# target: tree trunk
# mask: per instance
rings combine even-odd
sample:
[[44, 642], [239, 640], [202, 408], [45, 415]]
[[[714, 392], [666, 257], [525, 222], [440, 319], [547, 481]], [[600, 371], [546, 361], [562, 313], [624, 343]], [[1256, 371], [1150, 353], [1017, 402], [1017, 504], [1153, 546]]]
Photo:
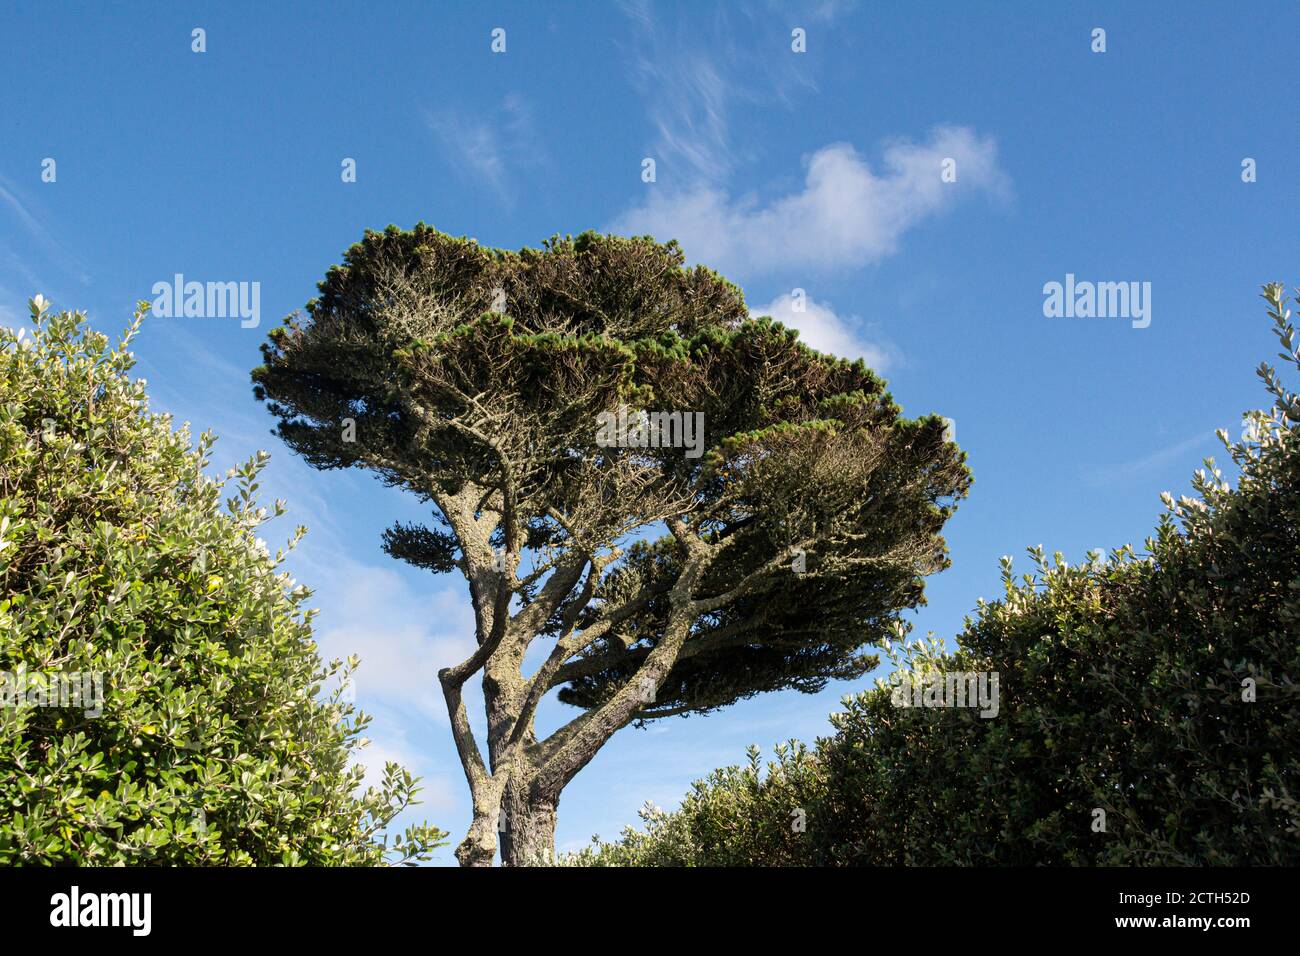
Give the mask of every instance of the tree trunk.
[[553, 861], [557, 803], [518, 791], [524, 788], [509, 787], [504, 801], [506, 829], [499, 833], [503, 866], [529, 866], [548, 865]]

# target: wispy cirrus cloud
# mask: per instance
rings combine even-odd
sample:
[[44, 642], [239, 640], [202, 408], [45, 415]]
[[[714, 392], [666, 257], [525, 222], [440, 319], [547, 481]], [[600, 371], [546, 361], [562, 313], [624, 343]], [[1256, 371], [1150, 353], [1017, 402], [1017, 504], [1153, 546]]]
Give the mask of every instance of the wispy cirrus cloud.
[[1091, 487], [1106, 487], [1135, 482], [1157, 473], [1171, 464], [1180, 460], [1187, 460], [1189, 473], [1202, 459], [1190, 459], [1190, 453], [1199, 448], [1206, 455], [1212, 455], [1223, 448], [1211, 430], [1207, 430], [1146, 454], [1127, 461], [1093, 467], [1084, 474], [1084, 479]]
[[717, 49], [711, 52], [690, 47], [684, 49], [653, 21], [644, 3], [624, 5], [640, 28], [640, 49], [630, 58], [632, 80], [646, 101], [650, 120], [657, 137], [654, 147], [659, 162], [681, 162], [687, 177], [709, 181], [725, 177], [732, 168], [730, 138], [727, 113], [735, 88], [727, 79], [717, 60]]
[[65, 247], [45, 223], [48, 218], [39, 209], [38, 205], [12, 181], [0, 174], [0, 208], [6, 211], [6, 218], [18, 228], [0, 228], [0, 235], [8, 234], [12, 238], [25, 233], [32, 242], [18, 249], [8, 241], [0, 246], [6, 269], [20, 274], [26, 283], [43, 288], [33, 288], [33, 293], [37, 291], [50, 292], [44, 277], [40, 275], [31, 261], [33, 251], [40, 250], [48, 264], [61, 273], [82, 285], [89, 283], [91, 277], [82, 262]]
[[20, 311], [21, 297], [4, 287], [0, 285], [0, 326], [8, 327], [16, 331], [26, 327], [27, 314]]
[[434, 134], [447, 161], [467, 179], [486, 184], [506, 206], [512, 205], [517, 191], [514, 176], [521, 170], [542, 163], [544, 155], [533, 117], [533, 110], [522, 96], [513, 93], [506, 95], [497, 111], [485, 114], [453, 110], [425, 111], [425, 122]]
[[835, 0], [814, 3], [784, 4], [778, 9], [764, 11], [760, 6], [711, 6], [706, 23], [697, 18], [667, 18], [646, 0], [625, 0], [620, 6], [634, 26], [633, 39], [624, 50], [632, 82], [645, 101], [655, 139], [650, 148], [677, 181], [697, 184], [725, 181], [739, 163], [754, 157], [751, 152], [737, 148], [730, 117], [737, 107], [772, 105], [791, 107], [797, 93], [816, 91], [815, 62], [792, 56], [764, 57], [762, 69], [755, 69], [755, 50], [738, 42], [756, 26], [767, 26], [777, 12], [791, 23], [827, 22], [848, 7]]

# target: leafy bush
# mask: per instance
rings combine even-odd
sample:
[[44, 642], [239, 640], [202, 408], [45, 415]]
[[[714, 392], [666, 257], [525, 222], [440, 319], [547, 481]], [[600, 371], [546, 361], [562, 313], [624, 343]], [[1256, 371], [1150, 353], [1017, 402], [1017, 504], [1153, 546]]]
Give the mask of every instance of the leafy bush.
[[127, 377], [134, 360], [125, 349], [144, 316], [144, 303], [118, 347], [85, 326], [83, 314], [51, 313], [41, 296], [32, 301], [33, 336], [0, 328], [0, 731], [0, 864], [373, 864], [424, 859], [445, 834], [428, 826], [413, 827], [389, 849], [379, 834], [418, 792], [410, 774], [390, 763], [381, 786], [357, 794], [363, 771], [350, 763], [368, 719], [335, 695], [326, 702], [316, 696], [327, 682], [346, 677], [356, 660], [322, 665], [312, 640], [307, 588], [295, 585], [253, 533], [269, 515], [254, 501], [265, 453], [230, 473], [234, 488], [204, 475], [214, 437], [206, 432], [192, 449], [188, 427], [173, 431], [169, 417], [148, 412], [144, 383]]
[[[937, 671], [998, 671], [1001, 710], [990, 720], [967, 708], [897, 707], [886, 684], [846, 701], [846, 711], [831, 717], [836, 732], [810, 752], [799, 746], [781, 748], [764, 776], [754, 754], [748, 767], [721, 770], [697, 785], [675, 814], [646, 810], [647, 832], [626, 831], [616, 844], [597, 843], [568, 862], [597, 865], [894, 865], [1224, 865], [1300, 863], [1300, 724], [1295, 681], [1300, 665], [1300, 400], [1267, 364], [1258, 371], [1275, 400], [1270, 411], [1252, 413], [1250, 433], [1238, 443], [1219, 433], [1240, 475], [1234, 489], [1210, 460], [1194, 477], [1195, 498], [1162, 496], [1167, 509], [1141, 557], [1129, 546], [1079, 567], [1031, 548], [1035, 571], [1016, 580], [1010, 558], [1003, 559], [1004, 598], [981, 604], [949, 655], [933, 639], [891, 647], [890, 656], [913, 679]], [[1280, 285], [1263, 290], [1286, 360], [1300, 367], [1300, 349]], [[789, 820], [796, 809], [805, 810], [806, 833], [795, 832]]]
[[638, 812], [646, 828], [643, 833], [628, 827], [616, 843], [603, 843], [594, 838], [592, 846], [560, 858], [561, 865], [580, 866], [780, 866], [803, 865], [811, 862], [808, 809], [822, 804], [826, 796], [826, 777], [817, 755], [796, 740], [776, 747], [776, 758], [764, 775], [757, 747], [749, 747], [747, 765], [722, 768], [695, 783], [677, 811], [669, 813], [648, 803]]

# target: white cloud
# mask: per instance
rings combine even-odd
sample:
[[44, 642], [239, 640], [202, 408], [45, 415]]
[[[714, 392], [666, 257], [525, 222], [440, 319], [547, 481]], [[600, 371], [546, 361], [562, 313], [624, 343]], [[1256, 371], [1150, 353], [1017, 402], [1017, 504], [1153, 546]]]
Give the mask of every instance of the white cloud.
[[[949, 206], [958, 195], [978, 191], [1002, 195], [1007, 181], [998, 164], [995, 141], [963, 127], [937, 127], [925, 143], [894, 141], [883, 152], [883, 172], [875, 173], [850, 144], [829, 144], [808, 157], [804, 189], [761, 204], [753, 195], [733, 199], [722, 189], [707, 185], [676, 191], [656, 189], [648, 202], [619, 216], [612, 229], [627, 234], [651, 234], [662, 240], [678, 238], [691, 259], [734, 274], [748, 275], [793, 267], [814, 270], [861, 266], [895, 252], [905, 232]], [[942, 162], [949, 157], [956, 161], [957, 182], [942, 182]]]
[[783, 294], [766, 305], [750, 309], [752, 316], [767, 315], [800, 332], [800, 340], [815, 350], [850, 359], [862, 358], [870, 368], [877, 372], [883, 372], [896, 356], [893, 350], [881, 345], [871, 343], [860, 337], [854, 325], [859, 321], [855, 315], [849, 321], [837, 315], [829, 304], [817, 302], [810, 298], [804, 299], [804, 311], [795, 311], [795, 298], [790, 294]]
[[365, 711], [380, 707], [419, 715], [446, 723], [446, 710], [437, 671], [468, 657], [474, 651], [474, 621], [464, 589], [447, 584], [427, 595], [413, 595], [397, 571], [342, 559], [334, 572], [322, 575], [319, 566], [310, 583], [317, 595], [327, 597], [316, 623], [316, 637], [323, 659], [342, 658], [355, 653], [362, 659], [354, 677], [357, 703]]

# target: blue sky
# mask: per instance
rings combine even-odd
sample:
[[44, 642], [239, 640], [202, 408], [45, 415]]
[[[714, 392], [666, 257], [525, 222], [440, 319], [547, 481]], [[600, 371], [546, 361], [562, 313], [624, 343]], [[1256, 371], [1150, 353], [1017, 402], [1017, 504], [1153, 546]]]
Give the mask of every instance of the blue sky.
[[[357, 700], [373, 714], [371, 761], [394, 756], [426, 779], [424, 816], [461, 837], [470, 809], [437, 686], [436, 669], [467, 654], [473, 626], [463, 583], [397, 564], [380, 552], [380, 532], [395, 520], [421, 520], [419, 505], [360, 473], [315, 473], [278, 444], [247, 380], [265, 333], [314, 294], [316, 282], [365, 228], [420, 221], [505, 248], [593, 228], [680, 238], [689, 257], [716, 267], [743, 288], [752, 309], [789, 320], [815, 346], [875, 363], [907, 413], [950, 416], [977, 481], [948, 530], [955, 567], [931, 580], [916, 629], [951, 637], [980, 596], [997, 596], [997, 557], [1041, 543], [1079, 561], [1089, 549], [1141, 542], [1155, 523], [1161, 491], [1183, 492], [1202, 457], [1218, 453], [1214, 428], [1239, 430], [1241, 413], [1264, 402], [1253, 368], [1276, 350], [1257, 295], [1263, 281], [1299, 281], [1300, 164], [1290, 131], [1299, 82], [1285, 40], [1300, 31], [1300, 10], [1290, 3], [1053, 5], [907, 2], [774, 4], [463, 3], [92, 5], [44, 1], [0, 14], [0, 322], [19, 323], [34, 292], [89, 313], [96, 328], [120, 330], [134, 302], [177, 273], [202, 281], [261, 282], [261, 328], [244, 329], [236, 319], [150, 318], [136, 348], [155, 406], [222, 435], [215, 458], [224, 468], [263, 447], [273, 452], [265, 494], [290, 500], [280, 539], [300, 520], [312, 529], [292, 561], [298, 579], [315, 588], [324, 653], [362, 655]], [[621, 732], [564, 793], [557, 841], [565, 849], [617, 832], [646, 800], [672, 807], [696, 777], [743, 758], [744, 746], [821, 735], [841, 696], [869, 685], [869, 679], [808, 696], [791, 693], [749, 700], [718, 714]], [[1046, 318], [1043, 287], [1072, 273], [1080, 280], [1151, 282], [1150, 327], [1119, 318]], [[956, 159], [957, 182], [940, 183], [939, 163]], [[793, 289], [806, 290], [807, 312], [790, 311]], [[806, 30], [806, 53], [791, 51], [792, 29]], [[192, 52], [192, 29], [206, 30], [206, 53]], [[357, 182], [341, 181], [343, 159], [356, 160]], [[492, 53], [492, 29], [505, 29], [506, 52]], [[1106, 52], [1091, 52], [1096, 27], [1106, 29]], [[1255, 159], [1257, 182], [1242, 182], [1245, 158]], [[655, 182], [642, 182], [643, 159], [655, 159]], [[55, 159], [56, 181], [42, 181], [44, 159]], [[543, 728], [564, 716], [554, 703], [542, 716]]]

